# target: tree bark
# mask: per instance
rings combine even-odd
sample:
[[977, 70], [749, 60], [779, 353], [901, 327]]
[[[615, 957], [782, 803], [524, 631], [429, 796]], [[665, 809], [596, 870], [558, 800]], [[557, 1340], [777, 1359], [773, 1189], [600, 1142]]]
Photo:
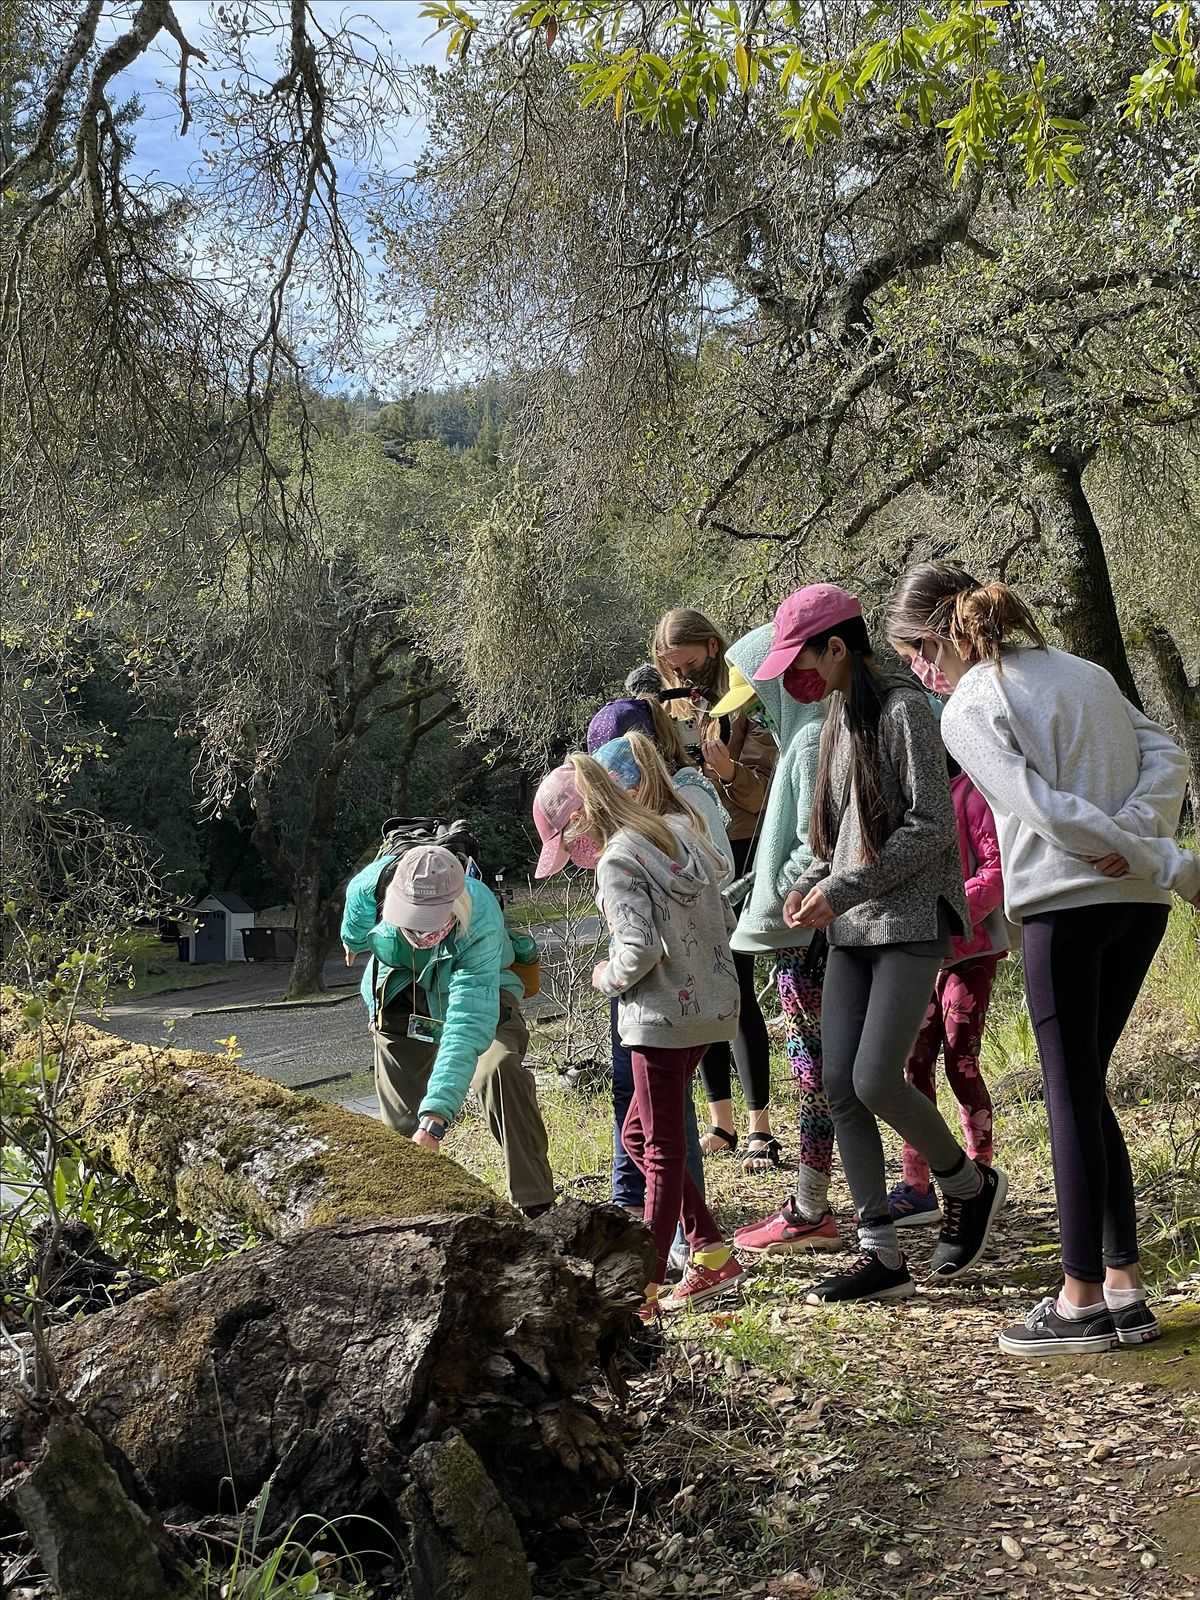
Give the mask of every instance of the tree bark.
[[143, 1510], [109, 1457], [114, 1453], [90, 1428], [74, 1419], [57, 1418], [49, 1423], [33, 1464], [5, 1486], [43, 1562], [54, 1591], [60, 1600], [203, 1600], [204, 1584], [190, 1568], [185, 1554]]
[[[549, 1215], [545, 1229], [484, 1216], [430, 1216], [407, 1223], [341, 1224], [303, 1230], [296, 1238], [248, 1251], [93, 1318], [62, 1326], [50, 1336], [63, 1385], [87, 1425], [123, 1451], [173, 1525], [241, 1507], [247, 1518], [260, 1508], [266, 1546], [300, 1517], [371, 1518], [389, 1528], [423, 1576], [411, 1592], [472, 1594], [482, 1561], [506, 1583], [487, 1592], [517, 1599], [530, 1592], [516, 1526], [542, 1527], [587, 1504], [620, 1474], [620, 1416], [598, 1412], [582, 1394], [600, 1378], [625, 1338], [652, 1263], [648, 1235], [619, 1209], [568, 1202]], [[362, 1527], [359, 1544], [379, 1549], [379, 1527]], [[10, 1395], [18, 1425], [29, 1423], [20, 1395]]]
[[330, 899], [323, 892], [323, 877], [328, 858], [341, 775], [351, 747], [339, 742], [324, 762], [315, 778], [309, 814], [293, 882], [296, 948], [285, 998], [295, 999], [324, 990], [323, 968], [333, 936], [330, 918]]
[[[130, 1044], [82, 1023], [74, 1023], [66, 1037], [52, 1033], [45, 1045], [70, 1063], [70, 1081], [62, 1106], [63, 1122], [147, 1197], [173, 1205], [188, 1219], [219, 1234], [242, 1233], [248, 1225], [268, 1237], [286, 1237], [311, 1224], [372, 1218], [405, 1219], [431, 1213], [479, 1213], [503, 1219], [515, 1215], [508, 1204], [447, 1156], [422, 1151], [379, 1121], [283, 1088], [216, 1056]], [[14, 1068], [39, 1050], [39, 1036], [26, 1028], [16, 1001], [0, 1002], [0, 1043]]]
[[1176, 641], [1161, 618], [1147, 613], [1140, 619], [1136, 636], [1145, 646], [1153, 661], [1159, 682], [1175, 723], [1179, 739], [1188, 756], [1194, 812], [1200, 797], [1200, 679], [1192, 684]]
[[1111, 673], [1125, 697], [1140, 709], [1141, 701], [1129, 661], [1101, 535], [1083, 485], [1084, 454], [1065, 444], [1052, 451], [1037, 451], [1035, 457], [1034, 490], [1042, 540], [1054, 564], [1056, 595], [1051, 614], [1069, 651], [1097, 662]]

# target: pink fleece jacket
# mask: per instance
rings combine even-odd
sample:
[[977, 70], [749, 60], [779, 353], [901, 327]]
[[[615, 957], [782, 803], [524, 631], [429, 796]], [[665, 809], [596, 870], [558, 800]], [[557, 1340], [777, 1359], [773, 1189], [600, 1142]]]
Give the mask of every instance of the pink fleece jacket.
[[973, 956], [1007, 949], [1007, 936], [1001, 917], [990, 914], [999, 910], [1003, 901], [1003, 884], [1000, 852], [996, 827], [990, 806], [964, 772], [951, 780], [951, 793], [955, 808], [968, 907], [972, 933], [954, 938], [952, 962], [956, 963]]

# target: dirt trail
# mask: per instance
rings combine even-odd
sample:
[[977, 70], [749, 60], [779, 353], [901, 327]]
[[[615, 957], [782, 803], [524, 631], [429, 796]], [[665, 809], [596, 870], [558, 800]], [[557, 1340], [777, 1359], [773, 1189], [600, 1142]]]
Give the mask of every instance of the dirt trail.
[[[1166, 1332], [1157, 1344], [1100, 1358], [1017, 1361], [999, 1354], [995, 1331], [1023, 1315], [1041, 1290], [1028, 1287], [1030, 1253], [1053, 1227], [1048, 1205], [1035, 1203], [1005, 1214], [988, 1271], [967, 1284], [929, 1289], [900, 1307], [861, 1307], [835, 1313], [802, 1302], [813, 1275], [812, 1259], [787, 1258], [753, 1267], [742, 1302], [698, 1317], [668, 1334], [664, 1359], [634, 1383], [630, 1419], [644, 1429], [630, 1456], [636, 1495], [556, 1551], [538, 1594], [773, 1596], [783, 1600], [892, 1596], [947, 1600], [981, 1594], [1033, 1600], [1046, 1596], [1182, 1600], [1200, 1594], [1200, 1282], [1158, 1300]], [[922, 1228], [906, 1239], [918, 1274], [936, 1235]]]

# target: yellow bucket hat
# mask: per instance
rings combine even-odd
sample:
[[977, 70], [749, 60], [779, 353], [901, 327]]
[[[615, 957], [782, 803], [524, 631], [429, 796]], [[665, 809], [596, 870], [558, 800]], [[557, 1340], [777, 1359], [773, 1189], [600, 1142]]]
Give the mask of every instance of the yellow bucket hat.
[[725, 716], [742, 708], [758, 697], [756, 688], [733, 663], [728, 663], [729, 689], [719, 702], [710, 708], [709, 715], [715, 717]]

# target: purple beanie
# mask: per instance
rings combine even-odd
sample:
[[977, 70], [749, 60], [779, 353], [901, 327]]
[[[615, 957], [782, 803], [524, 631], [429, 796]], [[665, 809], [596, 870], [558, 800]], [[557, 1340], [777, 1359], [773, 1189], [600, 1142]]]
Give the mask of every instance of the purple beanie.
[[633, 698], [615, 700], [602, 707], [592, 718], [588, 726], [586, 740], [588, 754], [593, 754], [604, 744], [631, 731], [641, 733], [650, 739], [654, 739], [654, 722], [649, 704], [644, 700]]

